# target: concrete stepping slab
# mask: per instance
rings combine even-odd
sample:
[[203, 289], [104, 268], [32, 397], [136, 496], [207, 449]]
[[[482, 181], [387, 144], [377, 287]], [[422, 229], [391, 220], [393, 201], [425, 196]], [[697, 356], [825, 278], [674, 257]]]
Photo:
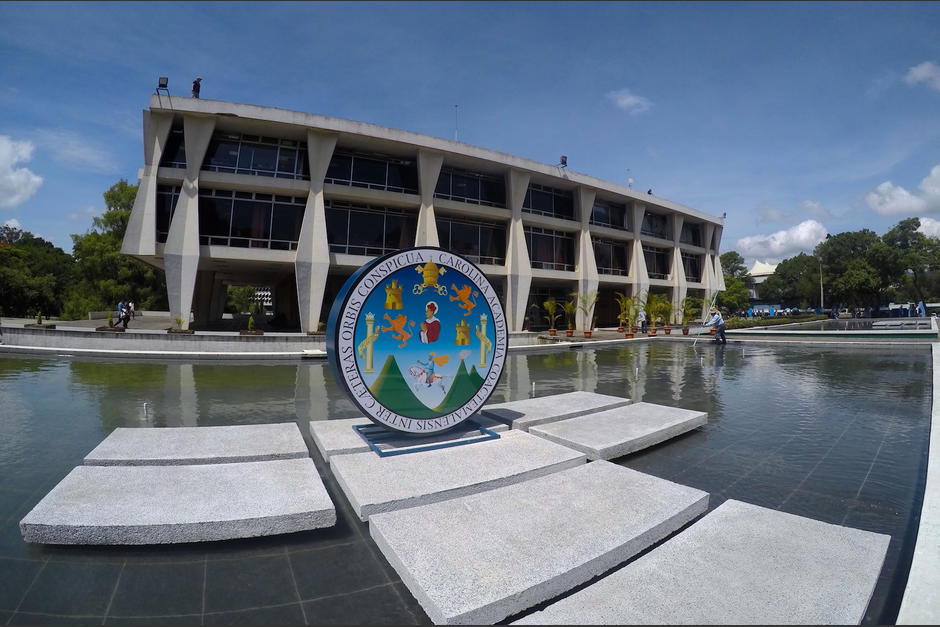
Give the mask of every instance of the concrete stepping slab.
[[538, 477], [586, 463], [586, 456], [574, 450], [522, 432], [506, 431], [497, 439], [441, 449], [381, 458], [372, 452], [332, 456], [331, 467], [333, 473], [355, 512], [365, 521], [375, 514], [437, 502], [483, 491]]
[[21, 532], [27, 542], [54, 544], [158, 544], [209, 541], [280, 534], [333, 526], [336, 522], [335, 509], [311, 458], [302, 459], [216, 464], [149, 466], [77, 466], [20, 521]]
[[483, 415], [491, 417], [510, 425], [514, 429], [528, 430], [532, 426], [543, 424], [627, 405], [631, 403], [631, 399], [582, 391], [572, 392], [484, 406], [480, 411]]
[[590, 460], [617, 458], [670, 439], [707, 423], [707, 413], [642, 402], [533, 427], [528, 432], [586, 453]]
[[862, 620], [874, 589], [890, 540], [890, 536], [825, 523], [729, 499], [701, 520], [636, 561], [572, 595], [512, 624], [858, 624]]
[[[370, 451], [370, 447], [354, 429], [353, 426], [367, 426], [376, 424], [366, 418], [359, 418], [316, 421], [310, 421], [310, 433], [319, 452], [329, 464], [331, 456]], [[480, 415], [468, 420], [453, 431], [428, 437], [403, 436], [383, 441], [378, 447], [383, 450], [391, 450], [419, 445], [449, 441], [455, 439], [468, 438], [480, 436], [479, 425], [497, 433], [510, 429], [505, 423]]]
[[491, 624], [565, 592], [618, 565], [672, 533], [707, 510], [707, 493], [603, 461], [597, 461], [511, 486], [421, 507], [374, 515], [369, 522], [370, 533], [384, 555], [435, 624]]
[[297, 423], [225, 426], [150, 428], [117, 428], [83, 459], [86, 465], [170, 465], [209, 464], [301, 458], [309, 457], [309, 451]]

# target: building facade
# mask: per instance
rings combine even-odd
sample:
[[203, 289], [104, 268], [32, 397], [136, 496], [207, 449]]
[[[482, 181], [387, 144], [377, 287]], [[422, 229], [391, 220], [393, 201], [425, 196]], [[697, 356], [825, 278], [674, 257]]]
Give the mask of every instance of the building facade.
[[[228, 102], [154, 95], [143, 113], [144, 168], [121, 252], [165, 270], [171, 316], [207, 324], [222, 317], [228, 285], [270, 286], [274, 308], [293, 327], [305, 332], [317, 330], [347, 276], [374, 257], [409, 246], [437, 245], [463, 255], [477, 263], [502, 294], [511, 331], [546, 327], [541, 303], [550, 296], [566, 301], [572, 294], [598, 290], [597, 326], [617, 323], [613, 293], [666, 292], [676, 308], [687, 295], [709, 298], [724, 287], [718, 254], [724, 220], [660, 198], [562, 168], [445, 139], [326, 116]], [[588, 324], [579, 313], [578, 329]]]

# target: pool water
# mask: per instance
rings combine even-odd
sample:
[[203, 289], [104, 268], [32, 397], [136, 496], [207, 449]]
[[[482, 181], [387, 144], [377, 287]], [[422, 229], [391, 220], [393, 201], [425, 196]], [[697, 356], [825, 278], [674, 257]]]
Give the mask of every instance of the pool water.
[[[149, 624], [324, 623], [428, 624], [428, 618], [369, 537], [367, 523], [359, 522], [310, 439], [307, 421], [359, 416], [337, 386], [327, 365], [320, 362], [168, 362], [58, 358], [2, 357], [0, 369], [0, 623]], [[708, 412], [709, 424], [668, 442], [615, 461], [620, 464], [710, 492], [710, 510], [732, 498], [833, 523], [891, 535], [886, 561], [863, 624], [894, 623], [910, 566], [925, 479], [931, 399], [931, 354], [928, 347], [809, 346], [650, 342], [620, 348], [511, 355], [491, 403], [582, 390]], [[337, 510], [338, 522], [334, 528], [274, 537], [211, 543], [149, 547], [60, 547], [24, 544], [17, 522], [115, 427], [188, 426], [272, 423], [297, 421]]]

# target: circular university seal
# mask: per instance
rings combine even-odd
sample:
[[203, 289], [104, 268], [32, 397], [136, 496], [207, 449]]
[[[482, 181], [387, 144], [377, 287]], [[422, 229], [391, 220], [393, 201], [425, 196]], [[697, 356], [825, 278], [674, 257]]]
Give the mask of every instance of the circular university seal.
[[495, 290], [479, 267], [457, 254], [435, 247], [417, 247], [385, 255], [362, 267], [345, 283], [330, 311], [326, 340], [328, 357], [338, 381], [354, 402], [372, 421], [401, 432], [423, 435], [433, 434], [452, 428], [474, 414], [491, 395], [500, 378], [506, 356], [508, 335], [505, 315]]

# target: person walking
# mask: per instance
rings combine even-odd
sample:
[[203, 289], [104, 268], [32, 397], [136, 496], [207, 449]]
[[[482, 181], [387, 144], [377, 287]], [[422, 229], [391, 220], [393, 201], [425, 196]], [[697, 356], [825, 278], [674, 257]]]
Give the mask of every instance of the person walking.
[[709, 321], [704, 324], [704, 326], [715, 326], [717, 330], [715, 341], [716, 344], [726, 344], [727, 342], [725, 332], [726, 326], [722, 316], [717, 307], [713, 306], [710, 310], [712, 317]]
[[639, 322], [641, 329], [641, 333], [647, 333], [647, 318], [645, 310], [641, 309], [638, 313], [637, 321]]
[[131, 318], [134, 319], [136, 318], [136, 313], [135, 306], [133, 301], [128, 301], [128, 307], [130, 314]]
[[124, 312], [124, 301], [118, 301], [116, 308], [116, 312], [117, 316], [115, 320], [109, 324], [112, 328], [120, 324], [123, 318]]

